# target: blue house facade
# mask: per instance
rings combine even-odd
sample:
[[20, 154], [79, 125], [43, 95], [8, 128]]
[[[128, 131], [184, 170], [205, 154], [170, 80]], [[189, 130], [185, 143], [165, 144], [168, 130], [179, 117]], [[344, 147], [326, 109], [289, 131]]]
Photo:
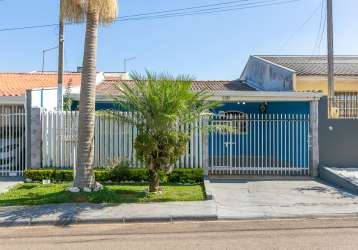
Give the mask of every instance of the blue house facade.
[[[313, 105], [321, 96], [316, 93], [303, 93], [284, 91], [258, 91], [243, 80], [236, 81], [193, 81], [193, 91], [206, 90], [212, 94], [210, 100], [218, 101], [222, 104], [215, 109], [210, 111], [213, 115], [208, 120], [209, 124], [221, 128], [210, 131], [207, 135], [201, 149], [207, 160], [203, 161], [203, 167], [214, 173], [215, 172], [246, 174], [309, 175], [312, 164], [312, 151], [311, 114]], [[96, 110], [114, 109], [110, 95], [121, 94], [113, 92], [118, 90], [110, 86], [114, 82], [105, 82], [97, 88], [97, 95]], [[78, 103], [75, 96], [74, 109]]]

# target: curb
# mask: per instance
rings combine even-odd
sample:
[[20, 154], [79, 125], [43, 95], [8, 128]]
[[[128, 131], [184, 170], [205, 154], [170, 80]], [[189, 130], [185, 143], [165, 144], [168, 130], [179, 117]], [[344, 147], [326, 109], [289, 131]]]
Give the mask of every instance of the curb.
[[63, 226], [85, 224], [115, 224], [138, 223], [152, 223], [184, 221], [214, 221], [218, 220], [217, 215], [204, 215], [202, 216], [174, 216], [152, 217], [141, 217], [119, 218], [110, 218], [88, 219], [75, 219], [66, 221], [66, 220], [62, 221], [56, 220], [38, 220], [32, 221], [30, 217], [28, 220], [14, 221], [10, 221], [0, 222], [0, 228], [3, 227], [31, 226], [51, 225], [56, 226]]
[[352, 219], [353, 218], [357, 218], [358, 220], [358, 213], [343, 213], [341, 214], [320, 214], [302, 215], [282, 216], [271, 216], [273, 217], [267, 216], [262, 216], [254, 217], [256, 216], [251, 217], [241, 218], [230, 217], [218, 218], [219, 221], [245, 221], [266, 220], [285, 220], [304, 219], [308, 219], [306, 220], [315, 219], [333, 219], [348, 218]]
[[211, 188], [210, 180], [209, 180], [208, 176], [204, 176], [204, 185], [205, 193], [207, 200], [215, 200], [212, 189]]
[[146, 223], [170, 223], [186, 221], [196, 222], [215, 221], [258, 221], [279, 220], [312, 219], [345, 219], [358, 218], [358, 213], [353, 213], [351, 214], [326, 214], [306, 215], [298, 216], [300, 215], [269, 217], [270, 216], [254, 217], [249, 217], [243, 218], [231, 217], [219, 218], [215, 215], [207, 216], [185, 216], [163, 217], [149, 217], [145, 218], [137, 217], [127, 218], [105, 219], [80, 219], [65, 221], [51, 220], [31, 221], [31, 219], [28, 221], [24, 220], [20, 221], [8, 222], [0, 222], [0, 228], [13, 227], [20, 227], [27, 226], [25, 227], [38, 226], [56, 226], [63, 227], [73, 225], [107, 224], [111, 224]]

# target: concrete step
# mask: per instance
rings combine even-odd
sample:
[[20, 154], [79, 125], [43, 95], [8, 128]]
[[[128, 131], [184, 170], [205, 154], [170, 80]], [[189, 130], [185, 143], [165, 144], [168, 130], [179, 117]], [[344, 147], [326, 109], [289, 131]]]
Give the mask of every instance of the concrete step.
[[358, 194], [358, 167], [346, 168], [331, 167], [325, 166], [320, 166], [320, 178], [332, 184], [343, 188], [351, 192]]

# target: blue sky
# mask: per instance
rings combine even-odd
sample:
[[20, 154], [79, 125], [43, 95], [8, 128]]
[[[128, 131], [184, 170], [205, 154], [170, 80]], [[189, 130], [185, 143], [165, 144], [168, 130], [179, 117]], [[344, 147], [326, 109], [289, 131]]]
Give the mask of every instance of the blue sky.
[[[167, 19], [121, 22], [100, 29], [98, 56], [98, 71], [121, 71], [123, 67], [123, 59], [130, 57], [138, 58], [128, 64], [128, 69], [142, 72], [145, 69], [170, 72], [174, 74], [184, 73], [193, 75], [198, 79], [235, 79], [239, 76], [250, 54], [318, 54], [320, 49], [313, 50], [317, 38], [321, 15], [320, 6], [321, 0], [302, 0], [289, 4], [233, 11], [224, 13], [182, 17]], [[42, 62], [42, 49], [57, 46], [58, 27], [5, 32], [0, 32], [0, 71], [18, 72], [40, 70]], [[5, 0], [0, 3], [0, 28], [56, 23], [58, 19], [58, 0]], [[358, 5], [357, 0], [334, 0], [335, 36], [335, 53], [340, 54], [358, 54], [358, 16], [356, 12]], [[120, 17], [139, 13], [223, 2], [229, 0], [120, 0]], [[82, 61], [84, 25], [66, 26], [66, 70], [73, 71]], [[57, 51], [51, 51], [46, 55], [46, 70], [57, 70]], [[319, 53], [324, 53], [326, 43], [324, 39]]]

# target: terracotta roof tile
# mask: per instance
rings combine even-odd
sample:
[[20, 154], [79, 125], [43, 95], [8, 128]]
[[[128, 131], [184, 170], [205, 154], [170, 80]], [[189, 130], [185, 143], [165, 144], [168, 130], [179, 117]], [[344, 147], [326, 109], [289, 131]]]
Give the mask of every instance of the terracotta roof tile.
[[[254, 91], [254, 89], [242, 82], [237, 80], [235, 81], [212, 81], [214, 80], [207, 81], [199, 80], [197, 81], [193, 81], [193, 84], [192, 89], [195, 91]], [[96, 91], [98, 95], [114, 95], [119, 94], [119, 92], [116, 87], [115, 89], [115, 84], [119, 84], [121, 81], [116, 80], [112, 79], [107, 79], [107, 80], [97, 86]], [[123, 82], [130, 84], [134, 82], [130, 80], [127, 80]]]
[[[35, 72], [37, 73], [0, 73], [0, 96], [24, 96], [27, 89], [44, 88], [49, 88], [57, 86], [57, 73], [52, 73], [47, 72], [43, 73]], [[81, 73], [65, 73], [65, 77], [64, 79], [66, 88], [69, 84], [74, 87], [80, 85], [81, 79]]]

